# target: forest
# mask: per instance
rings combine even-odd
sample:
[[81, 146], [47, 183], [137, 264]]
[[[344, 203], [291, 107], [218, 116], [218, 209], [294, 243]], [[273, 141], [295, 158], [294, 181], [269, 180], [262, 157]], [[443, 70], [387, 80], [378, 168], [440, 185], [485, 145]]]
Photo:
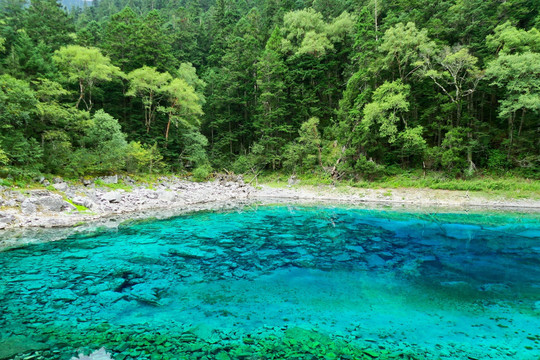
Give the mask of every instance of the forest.
[[332, 179], [367, 180], [412, 170], [444, 173], [453, 178], [468, 178], [485, 174], [509, 174], [540, 179], [540, 4], [537, 0], [172, 0], [95, 0], [69, 9], [56, 0], [0, 0], [0, 178], [32, 178], [46, 173], [74, 178], [95, 174], [130, 173], [189, 173], [202, 180], [214, 171], [256, 174], [263, 171], [291, 174], [318, 174]]

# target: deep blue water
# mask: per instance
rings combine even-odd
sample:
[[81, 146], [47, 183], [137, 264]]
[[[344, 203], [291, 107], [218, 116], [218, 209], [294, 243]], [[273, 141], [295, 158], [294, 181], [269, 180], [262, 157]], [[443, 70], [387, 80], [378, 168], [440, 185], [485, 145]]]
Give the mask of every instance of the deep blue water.
[[164, 220], [125, 223], [116, 229], [100, 229], [59, 241], [39, 243], [0, 252], [0, 358], [11, 358], [17, 352], [49, 359], [70, 359], [80, 348], [83, 353], [105, 347], [115, 359], [209, 359], [316, 358], [364, 358], [467, 359], [540, 359], [540, 216], [536, 214], [501, 213], [437, 213], [322, 207], [274, 206], [248, 207], [226, 212], [198, 212]]

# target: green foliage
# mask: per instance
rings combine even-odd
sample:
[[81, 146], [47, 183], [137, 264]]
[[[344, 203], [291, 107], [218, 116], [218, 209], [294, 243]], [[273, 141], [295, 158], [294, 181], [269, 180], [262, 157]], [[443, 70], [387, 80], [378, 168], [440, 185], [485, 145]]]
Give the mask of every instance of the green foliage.
[[[90, 210], [86, 207], [82, 205], [75, 204], [72, 200], [68, 198], [64, 198], [65, 202], [66, 201], [75, 207], [78, 212], [85, 212]], [[76, 226], [78, 225], [73, 225]]]
[[75, 82], [79, 84], [79, 98], [76, 104], [77, 109], [82, 99], [85, 104], [88, 111], [93, 107], [92, 99], [92, 90], [97, 83], [103, 81], [111, 81], [114, 77], [123, 75], [119, 68], [111, 64], [109, 58], [102, 55], [100, 50], [96, 48], [87, 48], [77, 45], [72, 45], [63, 47], [56, 51], [53, 57], [58, 66], [65, 72], [68, 81]]
[[126, 168], [128, 172], [141, 173], [151, 172], [164, 167], [161, 163], [162, 157], [157, 148], [156, 144], [149, 146], [142, 145], [141, 143], [132, 141], [127, 146], [125, 156], [126, 154]]
[[32, 40], [36, 44], [42, 41], [53, 50], [57, 49], [62, 46], [72, 42], [72, 34], [74, 31], [73, 25], [67, 13], [62, 9], [62, 5], [56, 0], [31, 0], [29, 8], [24, 12], [23, 19], [25, 29]]
[[514, 27], [509, 21], [496, 27], [493, 34], [486, 37], [486, 42], [489, 49], [494, 52], [500, 54], [508, 54], [530, 52], [540, 52], [540, 31], [535, 28], [533, 28], [528, 31]]
[[488, 169], [497, 171], [499, 172], [507, 170], [510, 166], [511, 165], [507, 158], [506, 154], [498, 149], [493, 149], [489, 151], [488, 164]]
[[181, 63], [177, 71], [177, 77], [185, 81], [188, 85], [192, 87], [198, 99], [199, 104], [202, 106], [206, 101], [204, 94], [204, 91], [207, 85], [197, 74], [196, 68], [190, 63]]
[[9, 159], [3, 149], [0, 148], [0, 165], [7, 165], [9, 163]]
[[182, 134], [182, 139], [184, 146], [184, 150], [182, 154], [181, 158], [184, 162], [184, 167], [200, 167], [209, 164], [209, 161], [206, 149], [208, 145], [208, 139], [202, 134], [198, 131], [193, 128], [190, 128]]
[[395, 67], [402, 81], [404, 81], [415, 72], [419, 69], [422, 62], [421, 58], [423, 54], [428, 54], [433, 52], [435, 45], [429, 38], [426, 29], [418, 30], [414, 22], [410, 22], [405, 25], [403, 23], [399, 23], [387, 30], [384, 35], [383, 40], [379, 48], [385, 55], [383, 61], [391, 68]]
[[72, 166], [73, 171], [79, 175], [87, 173], [98, 174], [112, 173], [121, 169], [125, 166], [127, 145], [125, 138], [125, 134], [123, 134], [117, 120], [102, 110], [98, 110], [92, 118], [89, 127], [85, 130], [85, 135], [82, 139], [83, 147], [78, 149], [74, 152]]
[[409, 96], [410, 86], [402, 84], [401, 81], [390, 82], [386, 82], [374, 91], [372, 98], [372, 102], [368, 104], [364, 107], [362, 124], [368, 133], [371, 127], [377, 125], [378, 127], [377, 136], [387, 138], [389, 143], [394, 143], [398, 135], [398, 126], [403, 121], [405, 128], [407, 125], [402, 115], [409, 110], [409, 103], [406, 98]]
[[525, 176], [537, 177], [540, 160], [540, 144], [538, 139], [540, 39], [538, 10], [535, 1], [439, 1], [349, 2], [341, 0], [317, 0], [309, 2], [231, 2], [219, 0], [215, 3], [110, 0], [100, 1], [68, 13], [55, 0], [11, 1], [0, 2], [0, 170], [2, 175], [26, 176], [40, 172], [75, 176], [93, 173], [183, 171], [196, 169], [200, 180], [210, 173], [209, 165], [255, 175], [269, 170], [324, 174], [325, 178], [311, 178], [312, 182], [358, 179], [382, 182], [385, 177], [416, 170], [442, 170], [452, 176], [469, 177], [474, 173], [513, 171]]
[[354, 21], [352, 16], [345, 11], [331, 23], [325, 23], [322, 14], [310, 8], [309, 9], [292, 11], [285, 14], [283, 20], [283, 32], [285, 35], [281, 45], [283, 50], [288, 52], [290, 51], [297, 55], [309, 54], [317, 56], [324, 56], [327, 51], [334, 50], [334, 43], [341, 41], [347, 34], [351, 34], [354, 27]]
[[287, 147], [284, 164], [286, 168], [290, 169], [294, 172], [298, 171], [301, 172], [313, 170], [319, 165], [322, 167], [321, 140], [318, 129], [319, 123], [319, 118], [313, 117], [302, 124], [299, 133], [299, 137]]
[[200, 166], [199, 166], [193, 170], [193, 180], [198, 181], [203, 181], [208, 180], [208, 179], [212, 172], [212, 168], [209, 164], [205, 164]]
[[159, 107], [158, 111], [168, 114], [169, 120], [167, 124], [166, 137], [168, 140], [169, 130], [171, 123], [178, 127], [180, 125], [187, 127], [200, 124], [198, 117], [202, 115], [201, 100], [193, 87], [184, 80], [179, 78], [175, 78], [169, 83], [158, 89], [158, 92], [163, 92], [168, 102], [168, 106]]
[[375, 179], [384, 175], [384, 166], [376, 163], [372, 160], [368, 160], [364, 155], [360, 155], [356, 161], [354, 165], [354, 172], [358, 174], [363, 178], [371, 181]]
[[489, 63], [487, 71], [487, 76], [494, 81], [491, 83], [505, 89], [506, 97], [501, 102], [499, 112], [499, 116], [504, 118], [520, 110], [528, 110], [537, 113], [540, 109], [540, 53], [524, 52], [526, 53], [509, 55], [504, 54], [500, 56], [495, 60]]
[[157, 109], [165, 94], [164, 87], [167, 86], [172, 78], [168, 72], [161, 73], [154, 68], [146, 66], [142, 67], [142, 68], [134, 70], [127, 75], [127, 79], [129, 80], [129, 88], [126, 94], [128, 96], [137, 96], [141, 98], [144, 108], [144, 117], [146, 132], [149, 133], [151, 126], [155, 119]]
[[245, 155], [239, 156], [233, 164], [232, 169], [235, 173], [239, 173], [244, 174], [249, 173], [256, 174], [268, 164], [271, 158], [267, 156], [266, 148], [260, 143], [254, 143], [250, 150], [249, 154]]
[[442, 166], [448, 170], [449, 172], [454, 174], [463, 172], [467, 168], [466, 155], [468, 149], [467, 134], [468, 129], [460, 127], [449, 130], [442, 143], [441, 162]]
[[11, 129], [15, 127], [24, 127], [29, 124], [35, 112], [35, 106], [37, 102], [34, 92], [30, 88], [29, 84], [21, 80], [16, 79], [9, 75], [0, 75], [0, 125], [3, 130]]

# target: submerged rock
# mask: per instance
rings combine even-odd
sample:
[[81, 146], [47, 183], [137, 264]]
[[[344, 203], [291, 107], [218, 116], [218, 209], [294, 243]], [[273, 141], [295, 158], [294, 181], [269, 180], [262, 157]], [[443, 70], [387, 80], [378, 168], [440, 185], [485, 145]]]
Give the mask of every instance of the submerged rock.
[[363, 247], [358, 245], [354, 246], [346, 246], [345, 248], [348, 250], [358, 253], [365, 253], [365, 251]]
[[105, 291], [98, 294], [97, 294], [96, 298], [99, 303], [103, 305], [109, 305], [116, 302], [121, 299], [127, 296], [124, 294], [112, 291]]
[[385, 265], [385, 260], [384, 260], [379, 256], [375, 254], [368, 254], [370, 255], [366, 256], [366, 260], [369, 267], [380, 267]]
[[203, 251], [197, 248], [192, 248], [185, 247], [181, 248], [172, 248], [168, 250], [169, 255], [182, 257], [188, 259], [192, 258], [193, 259], [198, 259], [211, 258], [215, 257], [215, 254], [209, 252]]
[[63, 290], [58, 290], [54, 292], [52, 298], [53, 300], [68, 301], [73, 301], [77, 299], [77, 295], [71, 290], [67, 289], [61, 289]]
[[44, 343], [38, 342], [25, 336], [17, 335], [18, 336], [13, 336], [0, 340], [0, 359], [9, 359], [16, 355], [32, 351], [42, 350], [48, 348], [48, 345]]
[[479, 290], [482, 291], [498, 293], [502, 293], [510, 291], [510, 286], [506, 284], [498, 283], [487, 283], [489, 284], [484, 284], [479, 287]]
[[156, 280], [148, 282], [135, 285], [131, 288], [130, 295], [137, 301], [155, 306], [161, 306], [161, 300], [168, 290], [169, 284], [166, 280]]

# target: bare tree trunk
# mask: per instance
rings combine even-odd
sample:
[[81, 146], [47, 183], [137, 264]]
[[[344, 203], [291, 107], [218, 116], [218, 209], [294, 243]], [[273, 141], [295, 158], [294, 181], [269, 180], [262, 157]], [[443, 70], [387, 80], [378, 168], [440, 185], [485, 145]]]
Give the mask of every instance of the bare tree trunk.
[[520, 122], [518, 133], [518, 137], [521, 136], [522, 128], [524, 122], [524, 118], [526, 111], [524, 108], [522, 111]]
[[513, 135], [514, 119], [515, 113], [511, 113], [508, 119], [509, 143], [507, 156], [508, 160], [510, 160], [512, 151], [513, 143]]
[[78, 100], [76, 104], [76, 108], [78, 108], [81, 101], [84, 101], [84, 87], [82, 79], [79, 79], [80, 95]]
[[476, 166], [472, 160], [472, 147], [471, 147], [473, 135], [472, 136], [473, 125], [472, 121], [473, 117], [470, 115], [472, 115], [473, 107], [473, 96], [471, 93], [470, 98], [468, 104], [469, 117], [467, 137], [468, 139], [469, 145], [467, 148], [467, 160], [469, 164], [469, 172], [471, 173], [475, 171], [476, 171]]
[[378, 41], [378, 13], [377, 4], [377, 0], [374, 0], [374, 15], [375, 33], [375, 39], [377, 43]]
[[166, 139], [166, 143], [168, 140], [169, 131], [171, 122], [171, 117], [169, 114], [169, 118], [166, 129], [166, 135], [165, 133]]

